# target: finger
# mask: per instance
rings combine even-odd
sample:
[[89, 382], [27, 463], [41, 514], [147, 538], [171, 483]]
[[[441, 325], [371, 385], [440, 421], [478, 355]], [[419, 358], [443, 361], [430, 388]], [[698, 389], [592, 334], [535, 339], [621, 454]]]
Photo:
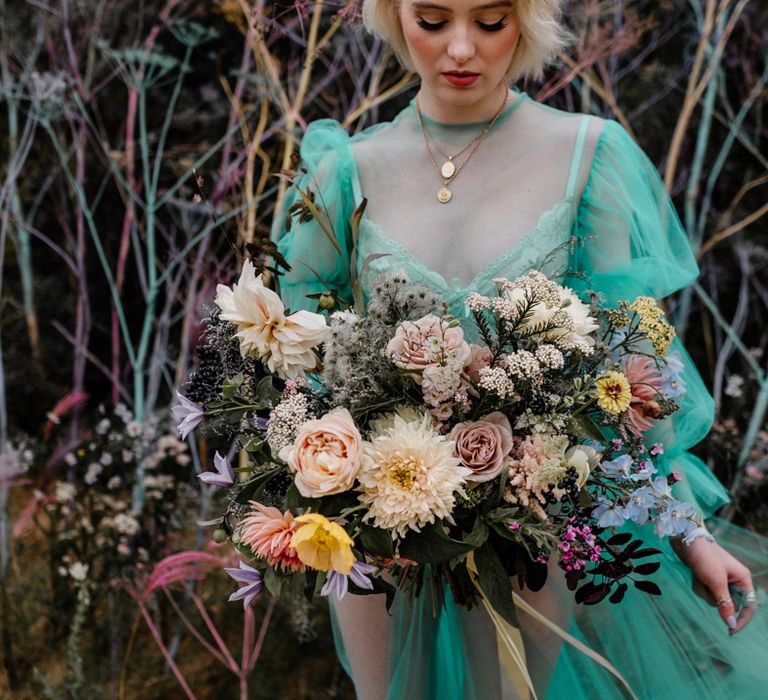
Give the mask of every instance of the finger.
[[729, 592], [727, 582], [711, 586], [710, 590], [715, 599], [718, 612], [724, 623], [728, 626], [729, 630], [733, 631], [738, 625], [735, 606]]
[[730, 588], [739, 595], [739, 601], [742, 605], [737, 618], [737, 626], [729, 631], [734, 634], [742, 629], [748, 624], [755, 612], [755, 607], [743, 605], [742, 595], [750, 592], [754, 592], [754, 585], [752, 579], [751, 572], [745, 566], [740, 566], [730, 573], [729, 578], [731, 583]]
[[757, 609], [753, 607], [743, 607], [739, 614], [737, 618], [737, 627], [730, 632], [732, 635], [737, 633], [745, 627], [749, 623]]

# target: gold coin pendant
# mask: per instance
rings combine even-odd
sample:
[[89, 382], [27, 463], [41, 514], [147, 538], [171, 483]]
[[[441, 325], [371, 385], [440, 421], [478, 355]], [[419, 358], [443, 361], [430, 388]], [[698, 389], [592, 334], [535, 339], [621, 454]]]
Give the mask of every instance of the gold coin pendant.
[[455, 174], [456, 170], [454, 163], [450, 159], [449, 161], [444, 162], [441, 168], [441, 173], [443, 178], [450, 179]]
[[448, 203], [452, 198], [452, 194], [451, 190], [446, 187], [444, 187], [438, 191], [437, 196], [439, 203]]

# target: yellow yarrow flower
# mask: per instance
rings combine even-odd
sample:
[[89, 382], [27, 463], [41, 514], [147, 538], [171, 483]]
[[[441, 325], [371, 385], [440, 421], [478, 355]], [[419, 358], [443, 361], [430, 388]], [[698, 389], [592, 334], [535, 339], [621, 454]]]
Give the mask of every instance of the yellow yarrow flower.
[[610, 413], [619, 414], [627, 410], [632, 399], [631, 388], [628, 380], [623, 373], [616, 371], [610, 371], [599, 376], [595, 383], [597, 391], [597, 403], [604, 410]]
[[296, 551], [301, 562], [314, 569], [322, 571], [336, 571], [343, 574], [348, 575], [355, 561], [355, 557], [352, 551], [353, 540], [341, 526], [329, 520], [325, 516], [315, 513], [308, 513], [295, 518], [294, 521], [302, 524], [294, 533], [291, 539], [291, 545]]
[[653, 297], [640, 296], [628, 308], [637, 313], [640, 318], [639, 329], [653, 345], [656, 352], [659, 356], [664, 356], [668, 352], [670, 344], [676, 335], [675, 329], [666, 320], [665, 315]]

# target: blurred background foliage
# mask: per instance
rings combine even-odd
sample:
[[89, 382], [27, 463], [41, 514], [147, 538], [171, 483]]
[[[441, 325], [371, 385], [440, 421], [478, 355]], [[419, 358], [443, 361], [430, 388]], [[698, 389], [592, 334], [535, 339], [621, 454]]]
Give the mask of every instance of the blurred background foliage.
[[[194, 363], [201, 318], [219, 282], [232, 282], [245, 245], [266, 238], [275, 206], [285, 192], [285, 171], [309, 121], [333, 116], [354, 132], [394, 116], [416, 92], [416, 80], [400, 68], [388, 48], [363, 31], [357, 2], [232, 0], [0, 0], [0, 625], [1, 697], [212, 697], [222, 692], [243, 697], [353, 697], [333, 654], [325, 612], [300, 602], [273, 608], [261, 600], [250, 617], [224, 602], [232, 584], [210, 562], [227, 558], [198, 523], [205, 520], [215, 494], [199, 487], [195, 474], [206, 469], [216, 436], [177, 443], [166, 414]], [[532, 97], [565, 109], [618, 119], [658, 165], [699, 257], [702, 273], [698, 284], [668, 301], [668, 308], [715, 398], [719, 421], [697, 450], [734, 495], [725, 515], [753, 529], [768, 532], [768, 273], [768, 90], [768, 7], [763, 0], [568, 0], [565, 15], [575, 41], [541, 82], [520, 84]], [[243, 643], [258, 656], [252, 669], [224, 653], [208, 622], [234, 650]], [[185, 550], [198, 553], [161, 580], [163, 557]], [[210, 650], [185, 625], [201, 629]]]

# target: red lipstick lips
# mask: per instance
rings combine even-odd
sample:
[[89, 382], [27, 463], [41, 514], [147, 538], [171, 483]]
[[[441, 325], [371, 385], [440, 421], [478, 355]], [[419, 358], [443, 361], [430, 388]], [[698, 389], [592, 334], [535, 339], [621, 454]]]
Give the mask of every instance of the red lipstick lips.
[[480, 74], [468, 71], [450, 71], [442, 73], [442, 74], [448, 82], [455, 86], [462, 87], [466, 87], [471, 85], [478, 79]]

